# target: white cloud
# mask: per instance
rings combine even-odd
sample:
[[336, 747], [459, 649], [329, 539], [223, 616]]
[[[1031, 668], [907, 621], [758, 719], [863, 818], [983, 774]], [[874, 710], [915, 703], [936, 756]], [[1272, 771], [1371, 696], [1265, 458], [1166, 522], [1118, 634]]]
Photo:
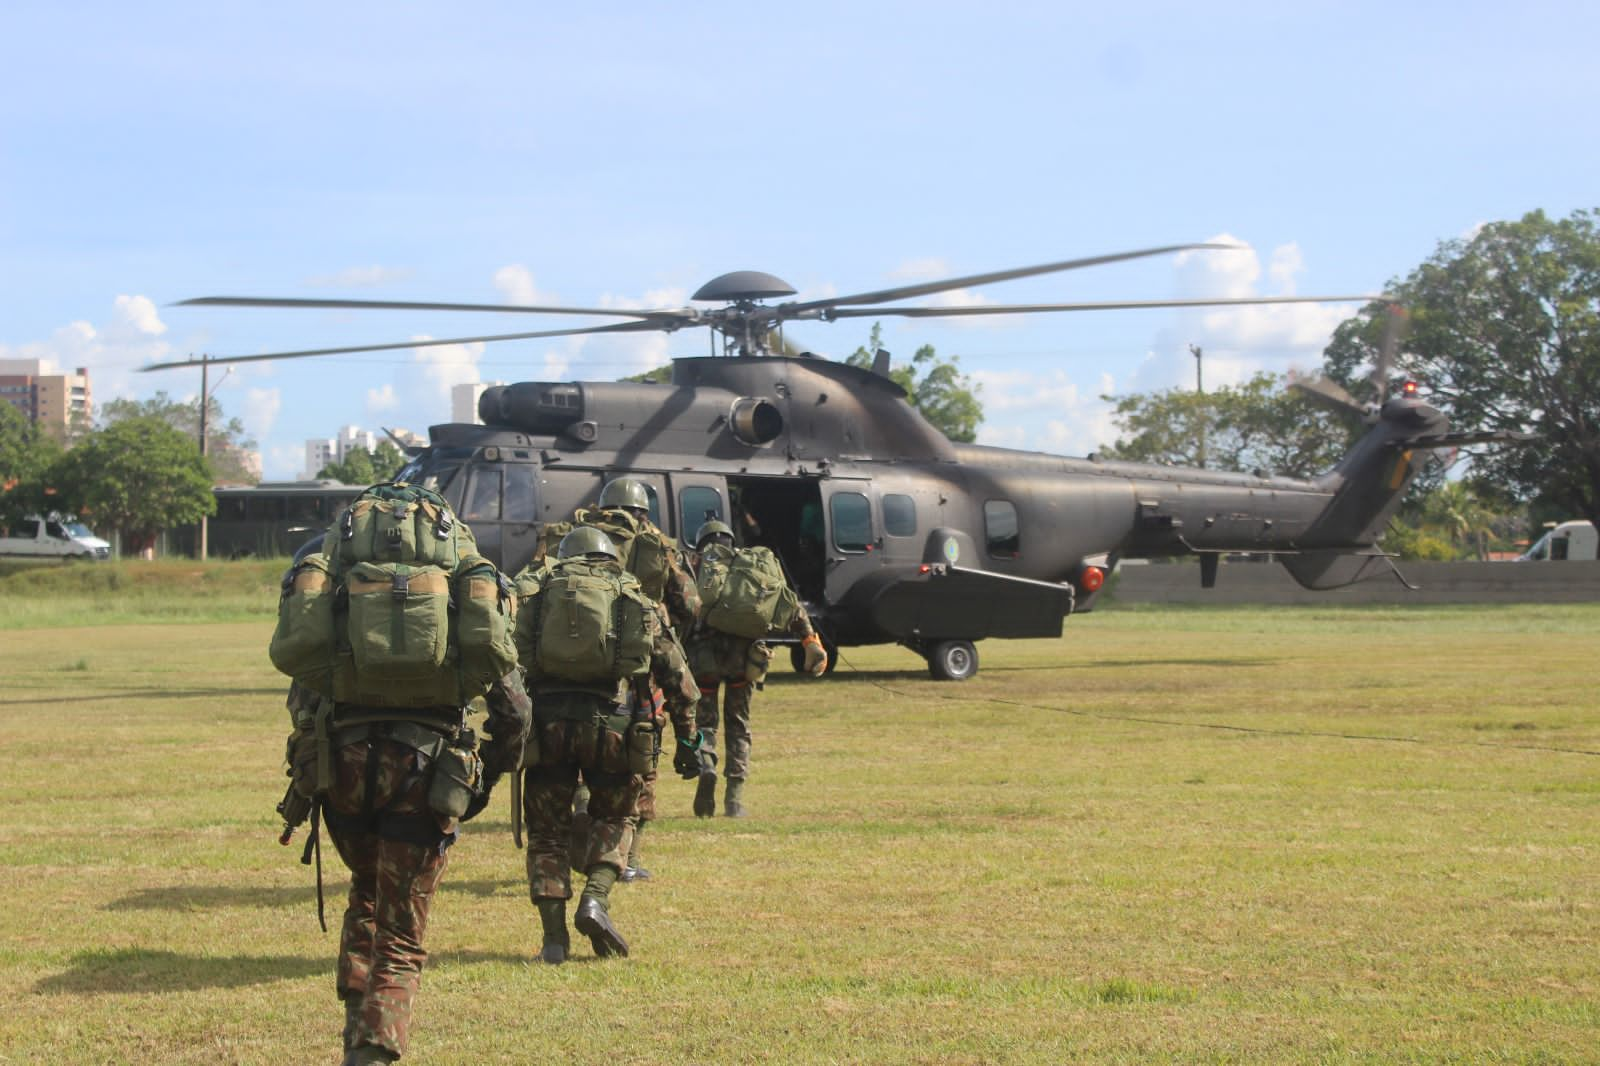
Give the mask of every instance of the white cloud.
[[366, 393], [366, 409], [369, 414], [373, 414], [397, 408], [399, 404], [399, 400], [392, 383], [385, 383], [381, 387], [368, 389]]
[[370, 265], [371, 266], [351, 267], [333, 274], [317, 276], [307, 279], [307, 284], [316, 287], [378, 287], [409, 278], [413, 274], [410, 269]]
[[554, 295], [541, 291], [537, 286], [530, 270], [521, 264], [511, 264], [498, 269], [493, 277], [493, 284], [507, 303], [523, 305], [550, 305], [560, 303]]
[[1110, 408], [1099, 396], [1113, 392], [1114, 382], [1110, 375], [1102, 373], [1092, 387], [1078, 382], [1060, 370], [1044, 371], [975, 371], [971, 377], [982, 386], [981, 394], [986, 420], [977, 433], [979, 442], [996, 446], [1033, 449], [1081, 456], [1116, 438]]
[[[105, 321], [97, 326], [86, 320], [76, 320], [53, 331], [48, 339], [13, 345], [0, 344], [0, 359], [20, 359], [41, 360], [45, 373], [60, 373], [82, 367], [90, 369], [91, 386], [96, 404], [135, 395], [133, 366], [172, 357], [172, 346], [161, 338], [168, 328], [160, 319], [156, 306], [147, 296], [118, 295], [114, 300]], [[140, 380], [142, 387], [151, 384], [154, 379]]]
[[276, 421], [281, 408], [281, 391], [277, 388], [248, 388], [245, 393], [244, 412], [241, 419], [251, 436], [259, 441], [265, 439], [269, 434]]

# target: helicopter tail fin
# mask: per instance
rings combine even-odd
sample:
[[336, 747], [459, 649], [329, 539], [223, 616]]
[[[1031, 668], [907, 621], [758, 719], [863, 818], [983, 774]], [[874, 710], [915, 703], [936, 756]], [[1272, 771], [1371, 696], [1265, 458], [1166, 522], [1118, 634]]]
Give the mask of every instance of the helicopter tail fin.
[[1383, 554], [1375, 545], [1399, 505], [1410, 480], [1425, 466], [1430, 449], [1449, 446], [1448, 422], [1440, 411], [1408, 395], [1391, 398], [1377, 412], [1373, 426], [1336, 468], [1318, 480], [1333, 493], [1327, 506], [1299, 539], [1299, 554], [1280, 556], [1280, 561], [1302, 587], [1320, 590], [1341, 587], [1381, 571], [1376, 566]]

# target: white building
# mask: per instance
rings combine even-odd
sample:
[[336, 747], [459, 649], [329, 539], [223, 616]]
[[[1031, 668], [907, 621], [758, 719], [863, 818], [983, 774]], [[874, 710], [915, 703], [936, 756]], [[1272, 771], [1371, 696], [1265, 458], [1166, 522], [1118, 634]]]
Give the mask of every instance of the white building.
[[478, 401], [486, 387], [505, 384], [501, 382], [460, 384], [453, 386], [451, 392], [451, 419], [452, 423], [482, 424], [478, 412]]
[[302, 480], [313, 480], [322, 468], [333, 462], [343, 462], [352, 449], [361, 448], [375, 453], [380, 438], [371, 431], [363, 430], [353, 424], [341, 428], [339, 435], [334, 438], [308, 439], [305, 443], [306, 468], [302, 475]]

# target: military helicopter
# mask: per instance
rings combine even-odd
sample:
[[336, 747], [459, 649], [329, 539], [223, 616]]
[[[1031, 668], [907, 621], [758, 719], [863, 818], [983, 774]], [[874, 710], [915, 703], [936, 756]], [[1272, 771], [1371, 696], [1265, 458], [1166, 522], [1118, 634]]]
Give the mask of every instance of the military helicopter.
[[[881, 305], [983, 284], [1180, 251], [1226, 249], [1232, 245], [1188, 244], [1138, 250], [814, 300], [779, 302], [797, 292], [778, 277], [753, 270], [723, 274], [700, 287], [691, 300], [721, 306], [648, 310], [353, 300], [204, 297], [181, 304], [242, 307], [493, 311], [621, 318], [607, 325], [205, 359], [212, 363], [307, 357], [471, 342], [709, 328], [712, 354], [674, 359], [670, 382], [527, 382], [487, 388], [479, 400], [482, 425], [438, 424], [397, 477], [436, 487], [472, 526], [482, 551], [510, 573], [534, 556], [541, 528], [596, 500], [604, 482], [626, 475], [647, 484], [655, 522], [687, 546], [709, 518], [730, 522], [744, 543], [765, 544], [778, 554], [830, 650], [830, 666], [839, 647], [896, 642], [925, 658], [932, 677], [957, 681], [976, 674], [978, 639], [1058, 637], [1069, 613], [1087, 611], [1118, 559], [1197, 554], [1202, 585], [1213, 586], [1222, 554], [1271, 553], [1305, 588], [1328, 589], [1364, 578], [1387, 557], [1374, 545], [1428, 451], [1476, 441], [1449, 433], [1446, 418], [1407, 389], [1386, 399], [1393, 345], [1387, 342], [1372, 375], [1379, 401], [1364, 409], [1330, 382], [1301, 383], [1323, 401], [1359, 410], [1370, 427], [1336, 468], [1312, 480], [1077, 458], [952, 442], [924, 419], [888, 375], [888, 352], [866, 368], [784, 351], [783, 323], [863, 317], [976, 315], [1378, 299], [1382, 297], [1276, 297], [937, 307]], [[147, 366], [146, 370], [195, 364], [190, 360]]]

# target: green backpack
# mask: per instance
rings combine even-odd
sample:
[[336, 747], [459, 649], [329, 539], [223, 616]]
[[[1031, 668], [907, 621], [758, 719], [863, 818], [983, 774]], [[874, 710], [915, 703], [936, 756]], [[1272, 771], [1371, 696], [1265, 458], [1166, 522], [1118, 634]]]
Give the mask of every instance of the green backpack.
[[512, 586], [476, 548], [475, 540], [437, 493], [401, 482], [370, 487], [344, 511], [325, 535], [323, 552], [307, 556], [285, 576], [277, 626], [268, 651], [276, 667], [310, 689], [341, 702], [387, 707], [461, 706], [480, 694], [516, 665], [513, 633], [515, 601]]
[[661, 533], [647, 520], [637, 519], [627, 512], [619, 509], [604, 510], [595, 508], [578, 510], [575, 515], [575, 524], [591, 526], [605, 532], [617, 548], [624, 568], [637, 579], [644, 594], [654, 602], [661, 602], [664, 597], [671, 564], [671, 547]]
[[789, 584], [777, 558], [769, 548], [758, 546], [739, 548], [716, 545], [708, 548], [702, 556], [697, 577], [697, 586], [702, 602], [702, 619], [714, 630], [749, 639], [761, 639], [771, 631], [787, 629], [798, 610], [798, 598]]
[[541, 570], [528, 569], [518, 576], [519, 593], [526, 594], [518, 610], [515, 638], [520, 660], [534, 681], [568, 681], [602, 688], [649, 670], [653, 648], [646, 616], [657, 609], [641, 591], [636, 580], [612, 565], [571, 558]]

